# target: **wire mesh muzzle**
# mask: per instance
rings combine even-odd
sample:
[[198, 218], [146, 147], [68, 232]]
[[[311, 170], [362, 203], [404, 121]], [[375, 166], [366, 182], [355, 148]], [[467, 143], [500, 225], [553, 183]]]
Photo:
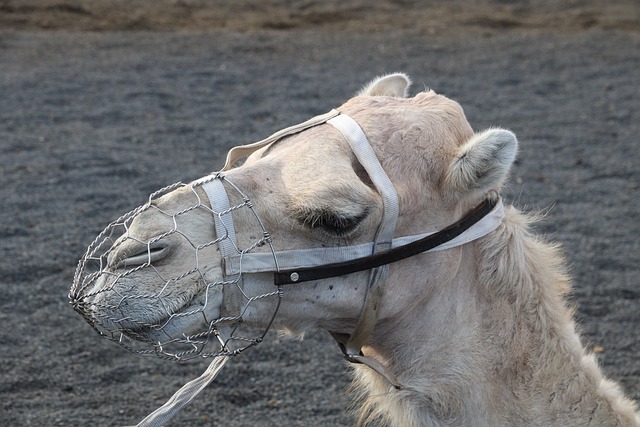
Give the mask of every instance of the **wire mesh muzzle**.
[[[125, 214], [108, 225], [92, 242], [78, 264], [69, 296], [71, 304], [100, 335], [137, 354], [151, 354], [163, 358], [181, 361], [195, 358], [237, 354], [262, 341], [272, 322], [262, 329], [255, 329], [243, 323], [243, 317], [250, 308], [268, 299], [275, 299], [272, 321], [278, 309], [282, 292], [277, 286], [269, 293], [253, 295], [243, 288], [243, 273], [225, 277], [222, 265], [223, 246], [239, 255], [256, 252], [271, 252], [276, 260], [270, 237], [248, 197], [222, 174], [215, 174], [190, 184], [176, 183], [151, 194], [147, 203]], [[233, 192], [240, 202], [222, 209], [210, 206], [202, 196], [206, 193], [199, 188], [213, 180], [219, 180], [221, 191]], [[247, 225], [256, 237], [239, 247], [231, 230], [224, 224], [233, 224], [231, 217], [243, 217], [243, 230]], [[203, 230], [189, 229], [195, 218], [211, 217], [210, 239]]]

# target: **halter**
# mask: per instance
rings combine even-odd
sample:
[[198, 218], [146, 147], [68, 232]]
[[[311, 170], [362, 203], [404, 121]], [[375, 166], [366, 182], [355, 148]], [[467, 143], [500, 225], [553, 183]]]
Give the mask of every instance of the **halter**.
[[[355, 329], [351, 334], [331, 333], [349, 362], [364, 364], [377, 372], [396, 388], [403, 388], [395, 375], [375, 359], [361, 353], [377, 322], [389, 264], [428, 251], [440, 251], [463, 245], [486, 235], [498, 227], [504, 216], [503, 204], [495, 192], [458, 221], [438, 232], [395, 237], [395, 230], [398, 217], [398, 197], [394, 187], [381, 165], [364, 132], [355, 120], [336, 109], [300, 124], [284, 129], [261, 141], [230, 149], [223, 170], [188, 184], [177, 183], [152, 194], [148, 203], [124, 215], [113, 222], [92, 242], [78, 265], [69, 297], [75, 309], [103, 336], [137, 353], [152, 354], [174, 360], [185, 360], [196, 357], [215, 357], [209, 368], [198, 378], [188, 383], [160, 408], [137, 425], [146, 427], [162, 425], [213, 380], [228, 358], [262, 341], [277, 314], [285, 287], [370, 270], [363, 303]], [[356, 245], [276, 251], [267, 230], [249, 198], [224, 175], [241, 158], [290, 136], [326, 123], [339, 130], [366, 171], [383, 201], [383, 215], [373, 241]], [[172, 234], [182, 235], [176, 217], [197, 209], [206, 209], [213, 217], [215, 237], [206, 244], [194, 246], [196, 266], [167, 280], [154, 267], [151, 254], [155, 243]], [[120, 305], [136, 301], [149, 301], [157, 306], [164, 295], [163, 290], [192, 275], [196, 275], [204, 288], [204, 306], [185, 312], [175, 311], [165, 306], [167, 320], [161, 324], [120, 315]], [[137, 216], [151, 209], [171, 220], [172, 228], [146, 242], [146, 262], [116, 273], [112, 271], [109, 256], [116, 256], [119, 245], [136, 237], [129, 235], [129, 227]], [[242, 333], [243, 314], [254, 300], [277, 297], [274, 314], [261, 334], [253, 338]], [[191, 206], [174, 213], [163, 212], [152, 202], [165, 193], [187, 186], [195, 200]], [[166, 283], [162, 291], [149, 293], [136, 293], [128, 286], [123, 287], [119, 282], [142, 268]], [[248, 210], [256, 223], [256, 239], [246, 247], [238, 247], [232, 214], [241, 209]], [[223, 277], [211, 283], [200, 268], [198, 251], [216, 244], [221, 257]], [[164, 330], [166, 324], [186, 317], [206, 319], [206, 328], [190, 335], [172, 336]], [[263, 280], [271, 273], [275, 289], [261, 295], [247, 295], [248, 281]], [[208, 319], [204, 314], [208, 299], [217, 292], [221, 297], [220, 318]], [[168, 338], [160, 342], [138, 334], [135, 327], [151, 328], [165, 332]], [[227, 193], [230, 189], [243, 201], [231, 207]], [[210, 207], [203, 203], [195, 189], [200, 186], [208, 196]], [[205, 350], [219, 341], [216, 353]], [[129, 346], [138, 341], [143, 348]]]
[[[273, 253], [229, 254], [236, 252], [221, 249], [225, 274], [230, 276], [245, 273], [273, 273], [274, 285], [280, 286], [325, 279], [370, 270], [364, 301], [356, 326], [351, 335], [330, 332], [341, 348], [346, 361], [367, 365], [385, 378], [397, 389], [403, 388], [395, 375], [375, 359], [363, 355], [362, 349], [376, 325], [389, 264], [428, 251], [439, 251], [462, 245], [486, 235], [498, 226], [504, 216], [502, 201], [496, 196], [487, 198], [460, 220], [438, 232], [394, 238], [399, 209], [397, 193], [394, 186], [382, 167], [365, 133], [355, 120], [335, 109], [300, 124], [284, 129], [261, 141], [233, 148], [228, 154], [223, 171], [229, 170], [241, 158], [269, 145], [276, 143], [283, 138], [326, 123], [338, 129], [346, 139], [359, 162], [363, 166], [383, 201], [383, 216], [373, 242], [345, 247], [319, 248], [283, 251]], [[220, 196], [221, 185], [219, 179], [202, 184], [215, 210], [228, 205], [226, 195]], [[225, 230], [230, 235], [235, 234], [231, 218], [222, 228], [216, 223], [216, 231]]]

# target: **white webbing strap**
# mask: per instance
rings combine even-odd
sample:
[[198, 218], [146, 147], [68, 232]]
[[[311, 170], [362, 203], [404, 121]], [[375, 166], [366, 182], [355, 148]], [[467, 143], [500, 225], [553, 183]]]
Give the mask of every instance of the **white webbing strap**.
[[[214, 224], [219, 250], [222, 258], [239, 254], [240, 252], [237, 247], [237, 243], [235, 229], [232, 218], [228, 196], [223, 183], [224, 175], [220, 174], [215, 176], [215, 178], [202, 183], [202, 187], [207, 195], [213, 212]], [[241, 308], [243, 298], [241, 292], [236, 286], [230, 285], [224, 287], [223, 295], [222, 316], [229, 317], [237, 316]], [[241, 280], [236, 277], [239, 280], [237, 286], [242, 286]], [[232, 276], [239, 275], [239, 272], [227, 276]]]
[[229, 212], [230, 206], [227, 194], [224, 188], [223, 180], [219, 178], [215, 178], [203, 183], [202, 187], [207, 195], [210, 204], [214, 213], [214, 221], [216, 236], [218, 240], [218, 246], [223, 257], [238, 253], [239, 252], [235, 245], [236, 239], [235, 230], [232, 217]]
[[[344, 135], [356, 157], [368, 174], [383, 200], [383, 217], [376, 234], [372, 253], [384, 252], [390, 249], [395, 232], [399, 209], [398, 197], [395, 188], [380, 163], [364, 132], [357, 122], [344, 113], [327, 121]], [[389, 380], [394, 386], [399, 387], [397, 379], [376, 360], [361, 355], [361, 350], [376, 325], [382, 296], [382, 286], [385, 282], [389, 266], [385, 265], [372, 269], [367, 287], [363, 306], [355, 330], [349, 337], [333, 334], [334, 338], [341, 344], [344, 354], [349, 361], [366, 364]]]
[[136, 427], [157, 427], [162, 426], [186, 405], [209, 384], [214, 380], [217, 375], [229, 358], [229, 356], [219, 356], [214, 358], [209, 366], [201, 376], [189, 382], [177, 391], [174, 394], [166, 403], [143, 419]]
[[377, 232], [375, 243], [381, 247], [374, 252], [388, 250], [395, 233], [395, 229], [399, 212], [399, 206], [397, 194], [393, 184], [382, 167], [374, 151], [362, 129], [355, 120], [345, 114], [341, 114], [338, 116], [334, 117], [327, 121], [344, 135], [359, 162], [365, 169], [374, 185], [383, 199], [383, 208], [384, 206], [383, 218]]

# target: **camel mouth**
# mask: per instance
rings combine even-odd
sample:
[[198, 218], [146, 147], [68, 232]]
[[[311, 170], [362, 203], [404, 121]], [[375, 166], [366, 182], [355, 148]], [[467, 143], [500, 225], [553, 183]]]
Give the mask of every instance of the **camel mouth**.
[[191, 305], [193, 306], [185, 306], [178, 312], [169, 315], [147, 319], [143, 321], [127, 319], [125, 318], [118, 322], [118, 330], [128, 337], [135, 340], [143, 342], [158, 343], [168, 342], [175, 340], [185, 339], [196, 334], [201, 335], [212, 332], [209, 321], [203, 311], [203, 306]]
[[219, 317], [219, 309], [212, 306], [209, 301], [208, 288], [199, 283], [192, 292], [181, 292], [174, 294], [170, 291], [165, 295], [154, 296], [148, 299], [138, 299], [131, 297], [131, 301], [136, 301], [136, 305], [133, 309], [142, 315], [136, 321], [130, 318], [123, 318], [120, 324], [124, 326], [123, 332], [141, 336], [149, 335], [154, 336], [160, 334], [166, 337], [185, 336], [207, 327], [211, 323], [211, 319]]
[[[189, 274], [163, 281], [164, 285], [150, 286], [150, 283], [140, 282], [140, 276], [116, 269], [95, 278], [83, 293], [72, 295], [71, 303], [76, 311], [101, 335], [139, 353], [144, 346], [156, 350], [164, 349], [169, 345], [180, 346], [174, 343], [183, 343], [187, 346], [191, 346], [194, 339], [203, 340], [213, 333], [215, 323], [220, 316], [220, 306], [222, 302], [222, 288], [208, 283], [202, 274]], [[146, 293], [152, 286], [157, 290]]]
[[184, 302], [170, 312], [146, 312], [144, 317], [139, 315], [111, 312], [105, 309], [103, 304], [87, 301], [75, 301], [73, 305], [75, 310], [102, 336], [119, 344], [129, 351], [139, 354], [149, 354], [172, 360], [186, 360], [199, 357], [203, 354], [214, 354], [221, 351], [219, 341], [213, 338], [218, 334], [218, 326], [217, 321], [208, 320], [219, 318], [218, 309], [203, 304], [197, 293], [189, 300]]

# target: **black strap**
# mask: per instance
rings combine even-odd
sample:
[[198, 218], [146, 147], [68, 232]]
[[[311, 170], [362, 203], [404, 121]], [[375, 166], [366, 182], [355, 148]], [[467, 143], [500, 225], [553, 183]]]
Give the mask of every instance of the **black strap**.
[[340, 276], [371, 269], [387, 264], [393, 263], [429, 250], [441, 245], [455, 238], [475, 224], [492, 211], [498, 202], [498, 198], [492, 197], [486, 199], [472, 210], [463, 218], [438, 232], [418, 240], [388, 251], [352, 260], [307, 268], [286, 270], [274, 273], [274, 285], [286, 285]]

